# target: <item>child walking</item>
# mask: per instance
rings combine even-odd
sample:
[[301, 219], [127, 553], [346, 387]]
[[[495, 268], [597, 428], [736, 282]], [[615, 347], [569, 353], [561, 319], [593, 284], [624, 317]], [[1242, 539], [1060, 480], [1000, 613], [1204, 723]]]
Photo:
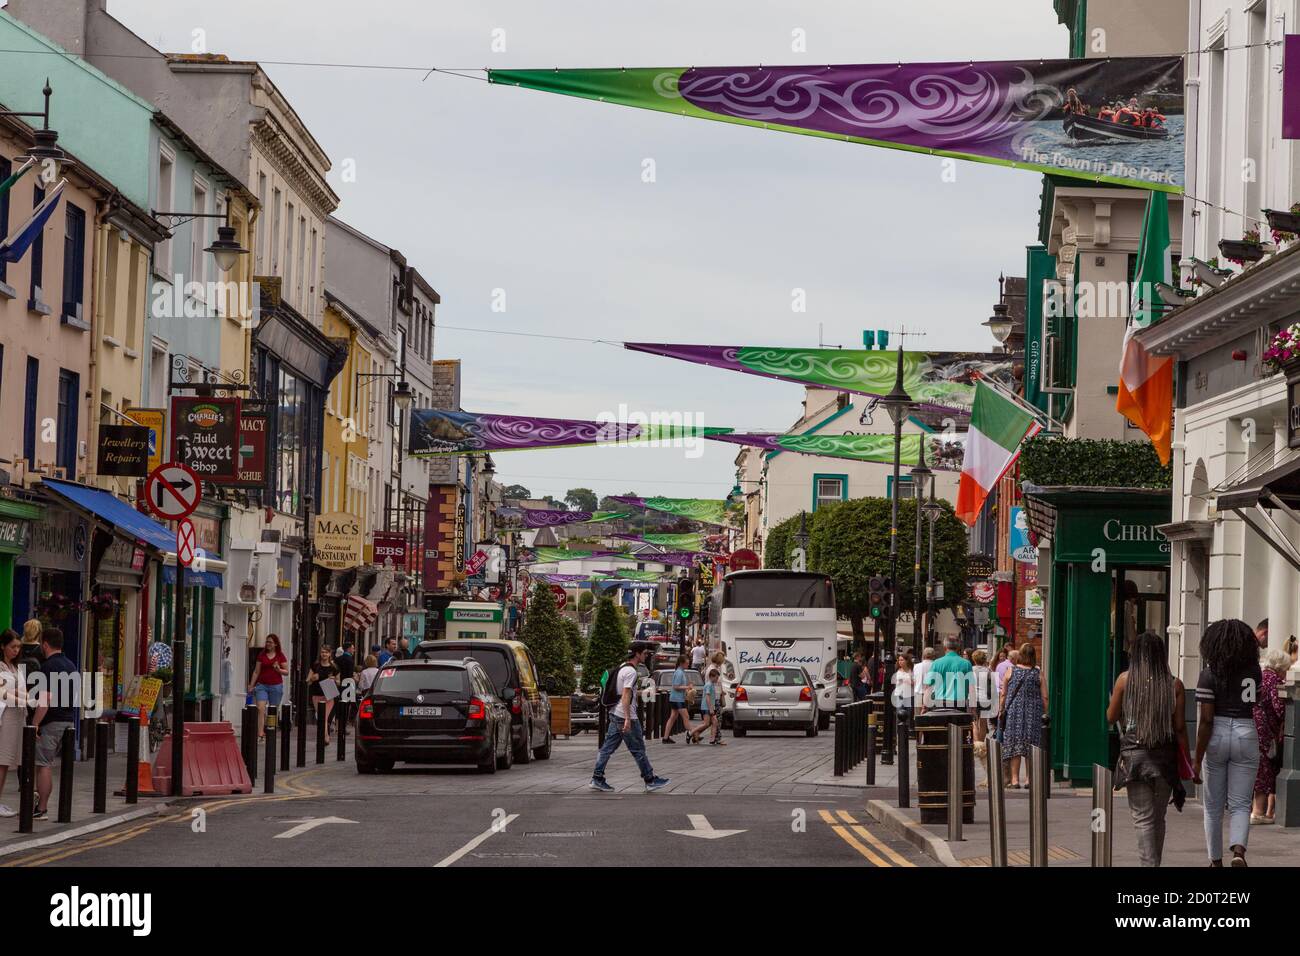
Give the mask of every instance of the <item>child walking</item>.
[[721, 720], [723, 693], [720, 682], [720, 674], [717, 668], [713, 667], [708, 672], [701, 703], [702, 724], [695, 732], [697, 742], [712, 725], [713, 735], [710, 741], [711, 745], [726, 745], [721, 736]]

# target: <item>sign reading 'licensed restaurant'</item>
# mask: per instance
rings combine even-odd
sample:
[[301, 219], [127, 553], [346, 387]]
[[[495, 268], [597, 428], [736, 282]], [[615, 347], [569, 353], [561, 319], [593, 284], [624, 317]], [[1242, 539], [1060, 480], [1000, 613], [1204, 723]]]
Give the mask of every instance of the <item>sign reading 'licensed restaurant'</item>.
[[238, 479], [238, 472], [241, 411], [239, 398], [179, 397], [172, 399], [172, 460], [188, 466], [203, 480], [219, 483], [235, 483]]
[[361, 522], [357, 517], [346, 513], [325, 513], [317, 516], [315, 520], [314, 547], [314, 559], [316, 564], [334, 570], [347, 570], [362, 564], [363, 540]]
[[148, 473], [150, 429], [145, 426], [113, 424], [104, 424], [99, 426], [99, 436], [96, 472], [102, 476], [129, 477], [145, 477]]

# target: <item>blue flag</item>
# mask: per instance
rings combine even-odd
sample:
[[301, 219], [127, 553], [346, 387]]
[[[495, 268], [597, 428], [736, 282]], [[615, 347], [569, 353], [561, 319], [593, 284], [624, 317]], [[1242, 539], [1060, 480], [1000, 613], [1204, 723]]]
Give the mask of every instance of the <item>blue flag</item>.
[[0, 242], [0, 260], [11, 263], [18, 262], [34, 242], [58, 204], [67, 181], [63, 179], [33, 212], [30, 218], [12, 234]]

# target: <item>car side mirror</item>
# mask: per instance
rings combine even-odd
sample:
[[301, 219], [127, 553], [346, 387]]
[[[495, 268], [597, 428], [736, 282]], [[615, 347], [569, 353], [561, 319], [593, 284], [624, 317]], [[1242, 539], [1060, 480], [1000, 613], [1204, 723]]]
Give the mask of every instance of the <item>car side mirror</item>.
[[500, 694], [501, 698], [504, 702], [509, 703], [515, 698], [515, 692], [514, 688], [507, 687]]

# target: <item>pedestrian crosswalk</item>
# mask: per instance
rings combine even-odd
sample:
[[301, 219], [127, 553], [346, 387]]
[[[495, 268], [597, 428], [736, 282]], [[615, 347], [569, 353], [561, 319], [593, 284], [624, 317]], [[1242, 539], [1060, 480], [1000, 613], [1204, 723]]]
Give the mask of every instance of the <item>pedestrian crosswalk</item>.
[[915, 864], [887, 845], [849, 813], [843, 810], [832, 811], [824, 809], [819, 811], [822, 821], [829, 825], [834, 833], [876, 867], [914, 867]]

